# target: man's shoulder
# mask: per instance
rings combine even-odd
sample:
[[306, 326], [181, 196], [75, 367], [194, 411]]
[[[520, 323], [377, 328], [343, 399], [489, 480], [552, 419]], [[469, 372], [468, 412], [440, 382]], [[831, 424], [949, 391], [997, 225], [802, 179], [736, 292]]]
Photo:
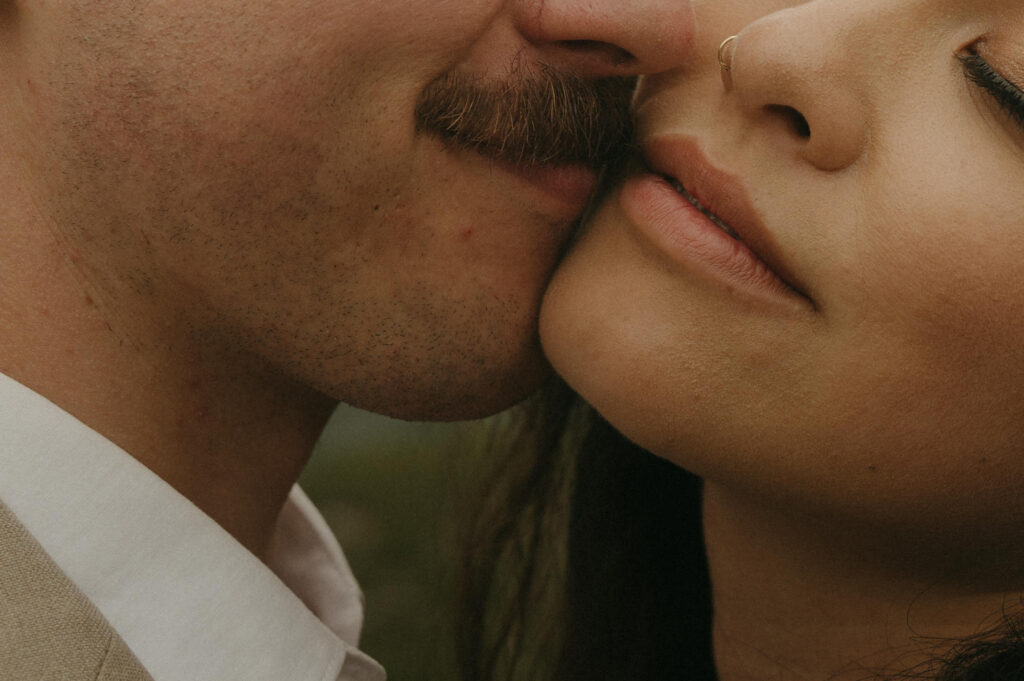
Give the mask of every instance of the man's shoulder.
[[0, 584], [0, 659], [3, 663], [0, 673], [0, 681], [14, 681], [58, 678], [69, 681], [153, 681], [149, 675], [99, 611], [57, 566], [11, 511], [0, 500]]

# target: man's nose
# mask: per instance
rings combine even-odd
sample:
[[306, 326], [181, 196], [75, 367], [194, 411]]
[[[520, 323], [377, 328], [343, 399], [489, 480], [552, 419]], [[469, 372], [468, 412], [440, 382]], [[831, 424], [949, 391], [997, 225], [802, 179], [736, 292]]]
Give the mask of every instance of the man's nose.
[[570, 69], [583, 76], [591, 77], [656, 73], [670, 69], [686, 61], [691, 54], [694, 31], [694, 15], [689, 0], [519, 0], [517, 16], [520, 31], [539, 51], [541, 59], [552, 66]]

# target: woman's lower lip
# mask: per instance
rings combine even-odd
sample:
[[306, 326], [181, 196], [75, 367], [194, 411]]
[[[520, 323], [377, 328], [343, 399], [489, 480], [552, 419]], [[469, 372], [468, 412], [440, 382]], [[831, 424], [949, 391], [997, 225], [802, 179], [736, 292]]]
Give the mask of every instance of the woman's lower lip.
[[730, 290], [764, 302], [780, 303], [805, 309], [807, 302], [785, 283], [742, 242], [728, 235], [659, 175], [646, 174], [628, 180], [621, 189], [620, 202], [627, 217], [647, 241], [671, 260], [686, 268], [721, 281]]

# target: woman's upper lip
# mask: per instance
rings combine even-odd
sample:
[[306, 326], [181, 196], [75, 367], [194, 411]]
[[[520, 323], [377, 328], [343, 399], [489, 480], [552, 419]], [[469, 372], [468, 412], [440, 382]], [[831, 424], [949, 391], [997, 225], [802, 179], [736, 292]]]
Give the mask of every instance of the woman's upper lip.
[[644, 159], [651, 172], [669, 177], [677, 182], [706, 209], [730, 227], [739, 239], [785, 283], [797, 293], [811, 301], [804, 287], [780, 254], [777, 244], [754, 207], [748, 191], [740, 179], [713, 165], [704, 153], [696, 139], [683, 136], [665, 136], [646, 139], [641, 146]]

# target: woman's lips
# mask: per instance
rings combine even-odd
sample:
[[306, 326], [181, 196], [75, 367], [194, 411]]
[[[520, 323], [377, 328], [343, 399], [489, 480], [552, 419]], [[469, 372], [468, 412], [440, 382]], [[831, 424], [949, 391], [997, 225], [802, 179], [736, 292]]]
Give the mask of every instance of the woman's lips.
[[674, 137], [653, 140], [643, 147], [645, 159], [652, 172], [630, 179], [621, 190], [621, 203], [628, 217], [648, 241], [674, 261], [722, 281], [732, 289], [757, 299], [800, 304], [800, 308], [814, 307], [810, 298], [794, 286], [792, 277], [776, 253], [774, 242], [748, 198], [748, 194], [738, 180], [711, 165], [693, 139]]

